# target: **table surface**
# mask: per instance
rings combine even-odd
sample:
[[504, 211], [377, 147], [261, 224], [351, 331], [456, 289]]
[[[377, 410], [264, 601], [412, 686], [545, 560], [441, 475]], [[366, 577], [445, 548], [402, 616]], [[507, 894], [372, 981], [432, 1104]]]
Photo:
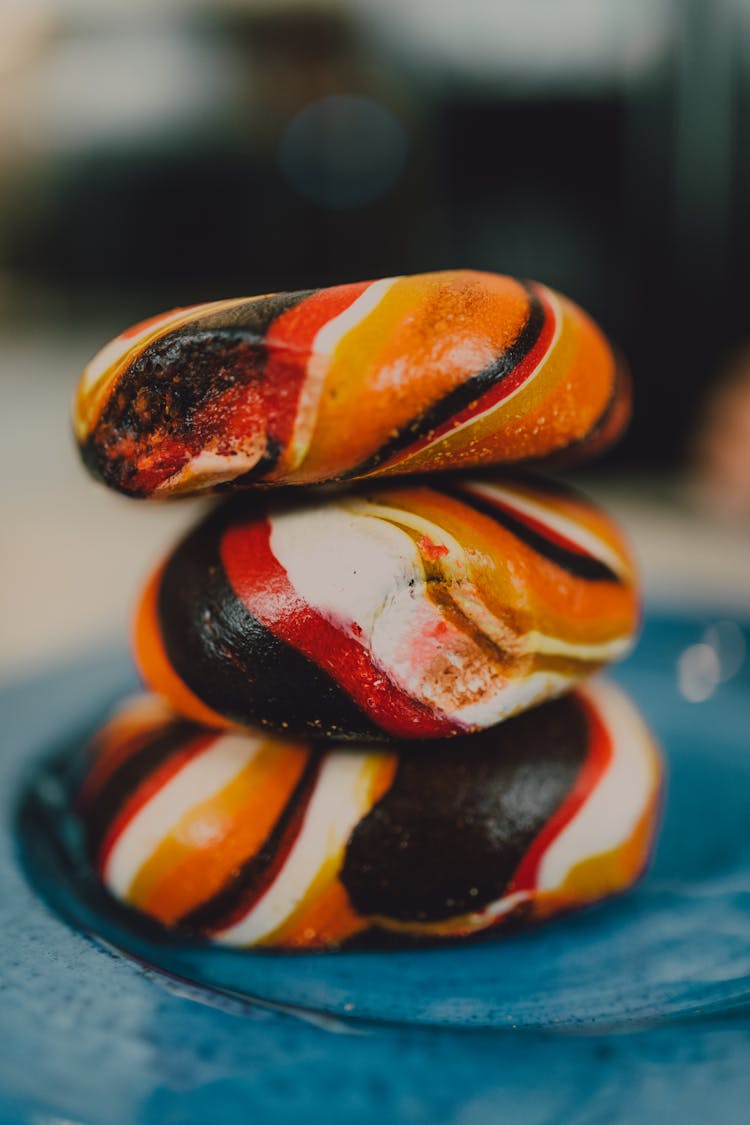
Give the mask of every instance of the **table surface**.
[[[349, 1013], [365, 996], [356, 970], [378, 961], [376, 954], [265, 959], [272, 999], [293, 1001], [295, 992], [308, 992], [307, 1009], [293, 1013], [204, 990], [116, 954], [102, 924], [68, 926], [34, 890], [39, 884], [28, 848], [52, 839], [37, 821], [16, 832], [16, 807], [27, 782], [40, 777], [35, 764], [56, 748], [77, 745], [99, 712], [133, 683], [125, 654], [102, 654], [0, 691], [0, 728], [4, 733], [0, 780], [0, 1121], [47, 1125], [86, 1121], [87, 1125], [244, 1125], [247, 1120], [284, 1125], [305, 1121], [466, 1125], [660, 1125], [665, 1121], [745, 1125], [750, 1097], [750, 1011], [746, 1003], [750, 978], [747, 748], [750, 716], [746, 663], [700, 707], [679, 698], [674, 673], [677, 651], [700, 637], [704, 621], [690, 617], [666, 629], [649, 620], [640, 654], [620, 671], [642, 704], [672, 760], [666, 819], [655, 866], [634, 895], [538, 933], [531, 944], [550, 949], [545, 976], [547, 1028], [559, 1023], [560, 1005], [576, 1005], [576, 1022], [561, 1021], [569, 1032], [507, 1029], [507, 1021], [467, 1020], [466, 1004], [447, 1013], [460, 1027], [352, 1024]], [[423, 967], [412, 955], [380, 954], [380, 969], [362, 982], [379, 1007], [387, 990], [413, 1002], [430, 1005], [449, 989], [462, 997], [477, 985], [468, 948], [431, 952]], [[542, 986], [530, 963], [508, 972], [508, 957], [523, 945], [520, 938], [484, 947], [482, 964], [497, 961], [484, 999], [509, 995], [517, 1012], [539, 1016]], [[152, 965], [164, 963], [165, 952], [142, 950], [130, 937], [124, 946]], [[580, 940], [593, 928], [614, 926], [613, 944]], [[45, 894], [70, 916], [59, 895], [64, 876], [46, 880]], [[601, 994], [583, 983], [605, 952]], [[425, 972], [452, 961], [452, 980]], [[628, 1016], [619, 1034], [609, 1026], [609, 1013]], [[102, 945], [84, 936], [87, 928], [108, 938]], [[389, 970], [401, 965], [400, 994]], [[273, 997], [273, 980], [281, 975], [287, 984]]]

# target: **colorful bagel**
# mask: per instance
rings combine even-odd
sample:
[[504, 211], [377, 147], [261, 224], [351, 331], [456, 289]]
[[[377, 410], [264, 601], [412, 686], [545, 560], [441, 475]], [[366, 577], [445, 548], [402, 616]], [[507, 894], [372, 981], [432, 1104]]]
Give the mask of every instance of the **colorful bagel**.
[[176, 711], [207, 725], [256, 725], [283, 733], [366, 740], [438, 738], [486, 728], [542, 700], [560, 694], [600, 666], [625, 654], [637, 626], [638, 600], [631, 560], [619, 533], [606, 516], [579, 495], [544, 482], [445, 480], [439, 486], [416, 485], [347, 493], [303, 505], [270, 505], [258, 498], [238, 498], [213, 513], [187, 536], [148, 583], [136, 616], [135, 657], [146, 684], [167, 698]]
[[169, 926], [230, 945], [313, 949], [379, 942], [388, 933], [404, 939], [458, 938], [514, 921], [533, 921], [627, 889], [641, 873], [650, 851], [658, 809], [662, 765], [649, 733], [629, 700], [610, 684], [592, 683], [562, 699], [541, 706], [494, 730], [464, 739], [462, 745], [439, 743], [426, 755], [409, 748], [309, 746], [251, 733], [220, 733], [174, 718], [154, 696], [134, 701], [99, 734], [78, 803], [92, 863], [112, 895]]
[[137, 325], [105, 347], [86, 367], [76, 400], [74, 428], [89, 471], [114, 488], [134, 496], [166, 496], [227, 486], [302, 484], [540, 459], [562, 451], [567, 456], [597, 452], [621, 431], [629, 414], [628, 384], [604, 336], [579, 307], [544, 286], [483, 272], [447, 271], [300, 292], [221, 301], [170, 312]]

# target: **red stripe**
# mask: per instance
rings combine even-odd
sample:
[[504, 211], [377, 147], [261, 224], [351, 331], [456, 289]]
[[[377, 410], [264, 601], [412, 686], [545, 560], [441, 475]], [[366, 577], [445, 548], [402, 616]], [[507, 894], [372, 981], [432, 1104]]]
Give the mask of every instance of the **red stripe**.
[[612, 761], [614, 751], [609, 731], [593, 706], [580, 692], [575, 697], [578, 705], [583, 711], [587, 721], [589, 745], [587, 757], [571, 790], [567, 797], [536, 838], [522, 860], [506, 890], [506, 894], [535, 888], [540, 863], [544, 854], [554, 840], [574, 818], [603, 777]]
[[192, 759], [204, 750], [217, 737], [215, 732], [190, 740], [163, 763], [160, 768], [147, 776], [142, 783], [132, 794], [111, 824], [99, 850], [97, 866], [99, 874], [103, 877], [109, 857], [119, 837], [142, 808]]
[[544, 309], [545, 315], [539, 337], [533, 347], [515, 367], [472, 404], [459, 413], [454, 415], [441, 425], [379, 466], [380, 470], [418, 452], [465, 422], [479, 415], [511, 395], [516, 390], [520, 387], [545, 356], [554, 335], [557, 317], [554, 309], [541, 288], [535, 286], [535, 291]]
[[83, 809], [90, 805], [108, 780], [125, 761], [143, 748], [153, 735], [156, 723], [143, 724], [141, 729], [134, 731], [124, 738], [104, 730], [94, 745], [93, 751], [96, 756], [76, 798], [77, 808]]
[[[147, 495], [184, 467], [192, 457], [218, 443], [219, 453], [224, 448], [246, 449], [254, 442], [261, 446], [278, 444], [284, 449], [291, 436], [314, 339], [321, 327], [351, 305], [372, 282], [364, 282], [316, 292], [274, 320], [261, 343], [266, 350], [265, 360], [259, 370], [249, 370], [246, 379], [238, 381], [194, 413], [189, 432], [178, 436], [163, 431], [145, 454], [137, 441], [122, 441], [116, 451], [118, 455], [137, 462], [137, 489]], [[196, 320], [198, 327], [211, 310]], [[168, 323], [164, 328], [164, 335], [171, 331]]]
[[220, 553], [227, 576], [237, 595], [257, 620], [280, 640], [292, 646], [320, 667], [351, 696], [362, 710], [381, 728], [393, 737], [420, 738], [445, 736], [460, 732], [462, 728], [441, 714], [433, 712], [393, 684], [384, 670], [375, 665], [366, 645], [355, 636], [358, 625], [341, 620], [334, 624], [306, 603], [293, 587], [286, 572], [271, 550], [269, 520], [258, 520], [230, 527], [222, 538]]
[[167, 438], [157, 449], [158, 458], [168, 457], [169, 472], [176, 472], [185, 462], [184, 450], [195, 456], [218, 436], [228, 445], [243, 449], [253, 439], [266, 446], [280, 446], [284, 451], [291, 437], [314, 340], [319, 330], [351, 305], [372, 282], [364, 282], [315, 292], [276, 318], [269, 326], [262, 342], [264, 360], [256, 374], [245, 382], [239, 382], [194, 415], [190, 436], [181, 441]]
[[504, 512], [540, 536], [572, 553], [589, 558], [598, 558], [576, 542], [520, 509], [499, 499], [494, 494], [477, 489], [472, 489], [471, 485], [464, 485], [462, 490], [470, 494], [474, 494], [490, 503], [500, 511]]
[[316, 292], [278, 317], [269, 328], [265, 340], [267, 355], [261, 392], [268, 436], [285, 447], [291, 437], [301, 391], [307, 375], [307, 367], [316, 335], [327, 323], [351, 306], [373, 282], [364, 282], [325, 289]]

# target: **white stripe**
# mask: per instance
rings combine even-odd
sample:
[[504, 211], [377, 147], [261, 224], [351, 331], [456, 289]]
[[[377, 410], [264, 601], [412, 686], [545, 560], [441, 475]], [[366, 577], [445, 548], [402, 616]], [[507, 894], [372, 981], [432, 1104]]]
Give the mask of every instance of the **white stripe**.
[[362, 322], [377, 306], [400, 278], [394, 277], [372, 282], [350, 306], [327, 322], [320, 328], [313, 340], [304, 379], [301, 387], [292, 434], [289, 445], [289, 469], [298, 468], [306, 455], [317, 419], [322, 393], [335, 351], [342, 339]]
[[613, 757], [605, 773], [574, 817], [551, 843], [541, 858], [536, 881], [537, 890], [551, 891], [563, 884], [573, 868], [582, 861], [622, 846], [631, 836], [653, 793], [657, 778], [656, 756], [650, 733], [636, 710], [627, 697], [610, 683], [598, 681], [579, 689], [599, 714], [612, 739]]
[[538, 671], [517, 679], [509, 680], [499, 685], [495, 692], [477, 702], [457, 708], [450, 714], [453, 719], [467, 727], [484, 729], [548, 699], [561, 695], [574, 685], [579, 677], [547, 671]]
[[381, 301], [387, 293], [401, 278], [397, 276], [374, 281], [359, 295], [351, 305], [324, 324], [315, 336], [312, 346], [313, 353], [331, 357], [343, 337], [360, 323]]
[[[428, 597], [421, 560], [416, 544], [405, 531], [382, 518], [369, 518], [366, 506], [354, 508], [348, 501], [277, 515], [271, 521], [270, 547], [300, 597], [323, 616], [366, 646], [373, 662], [397, 687], [438, 712], [463, 723], [463, 712], [458, 705], [451, 705], [451, 698], [492, 694], [491, 716], [505, 712], [501, 696], [507, 685], [498, 683], [482, 649], [472, 639], [445, 618], [439, 606]], [[435, 674], [438, 667], [452, 673], [446, 677]], [[438, 542], [438, 528], [432, 529]]]
[[[479, 413], [473, 415], [463, 422], [453, 427], [426, 444], [421, 446], [415, 451], [415, 455], [419, 455], [467, 428], [503, 409], [533, 381], [547, 361], [549, 356], [555, 347], [559, 339], [562, 325], [562, 312], [557, 296], [550, 290], [545, 287], [539, 286], [544, 289], [547, 300], [551, 306], [554, 319], [554, 329], [552, 338], [546, 350], [537, 364], [517, 387], [498, 402]], [[410, 455], [408, 447], [403, 453], [394, 455], [397, 458], [408, 459]]]
[[409, 932], [430, 935], [450, 934], [459, 935], [466, 932], [474, 932], [478, 929], [483, 929], [513, 911], [517, 906], [533, 897], [533, 892], [526, 889], [509, 893], [489, 904], [482, 910], [459, 915], [436, 922], [414, 923], [396, 923], [386, 916], [374, 915], [375, 920], [385, 928], [395, 932]]
[[629, 651], [633, 642], [633, 635], [629, 634], [598, 643], [586, 643], [570, 642], [535, 631], [530, 631], [524, 638], [524, 651], [549, 655], [569, 656], [575, 659], [584, 660], [594, 663], [610, 662], [619, 659]]
[[265, 434], [261, 434], [251, 440], [243, 439], [242, 449], [236, 447], [230, 455], [224, 455], [209, 449], [204, 449], [194, 456], [180, 469], [157, 486], [154, 492], [175, 495], [188, 490], [192, 493], [213, 489], [219, 484], [230, 481], [254, 468], [267, 448]]
[[519, 637], [492, 614], [475, 590], [470, 578], [470, 565], [459, 542], [430, 521], [404, 511], [348, 497], [342, 501], [279, 514], [271, 520], [270, 547], [300, 597], [329, 621], [365, 645], [375, 665], [397, 686], [412, 697], [467, 728], [488, 726], [550, 696], [564, 692], [577, 677], [539, 671], [518, 680], [500, 677], [475, 641], [445, 618], [439, 606], [428, 597], [419, 550], [411, 537], [397, 525], [412, 527], [449, 552], [439, 560], [447, 573], [451, 595], [480, 631], [504, 651], [522, 653], [544, 651], [603, 662], [622, 654], [630, 639], [619, 637], [600, 645], [579, 646], [538, 632]]
[[[407, 510], [367, 501], [354, 496], [342, 500], [342, 505], [358, 515], [379, 519], [397, 527], [405, 527], [416, 532], [435, 547], [440, 548], [439, 562], [440, 570], [445, 574], [452, 598], [476, 627], [501, 647], [517, 646], [517, 635], [513, 632], [489, 610], [487, 604], [477, 591], [471, 572], [471, 563], [464, 548], [457, 539], [434, 521]], [[416, 547], [420, 581], [424, 581], [420, 553]]]
[[164, 725], [175, 718], [175, 713], [166, 701], [160, 696], [147, 692], [141, 692], [121, 700], [112, 711], [112, 715], [107, 724], [106, 730], [108, 733], [115, 723], [125, 722], [130, 726], [141, 726], [146, 728]]
[[[457, 539], [433, 521], [409, 511], [352, 497], [343, 499], [342, 504], [354, 513], [379, 519], [398, 527], [406, 527], [418, 533], [445, 552], [439, 556], [440, 566], [452, 599], [481, 633], [506, 652], [520, 651], [523, 647], [523, 639], [492, 613], [477, 589], [472, 574], [472, 565], [466, 551]], [[428, 597], [424, 582], [424, 573], [418, 548], [414, 547], [416, 582], [410, 590], [413, 601], [417, 591], [426, 599], [427, 613], [438, 619], [443, 616]], [[430, 622], [424, 615], [424, 606], [422, 612], [424, 630], [429, 636]], [[385, 613], [377, 620], [382, 635]], [[443, 639], [440, 647], [444, 650], [448, 639], [443, 630]], [[391, 598], [395, 601], [400, 593], [394, 590]], [[398, 620], [401, 612], [391, 615]]]
[[[598, 644], [575, 644], [534, 631], [520, 637], [490, 612], [486, 604], [476, 591], [466, 553], [457, 540], [432, 521], [406, 511], [352, 498], [344, 501], [349, 510], [411, 528], [428, 538], [434, 545], [446, 549], [447, 553], [440, 556], [441, 567], [447, 574], [451, 597], [482, 634], [488, 637], [502, 650], [570, 656], [577, 659], [604, 662], [613, 660], [629, 649], [632, 639], [629, 635]], [[476, 703], [450, 709], [442, 708], [453, 720], [468, 727], [487, 727], [547, 698], [561, 694], [580, 677], [550, 672], [536, 672], [519, 680], [503, 681], [496, 690]], [[427, 643], [419, 646], [423, 658], [417, 671], [423, 675], [416, 682], [413, 670], [407, 671], [404, 654], [409, 651], [403, 640], [405, 628], [415, 637], [418, 621], [426, 638], [434, 634], [433, 619], [439, 616], [421, 585], [426, 604], [418, 616], [403, 609], [404, 599], [393, 598], [392, 612], [387, 617], [399, 626], [396, 642], [392, 625], [387, 634], [382, 628], [386, 613], [378, 619], [379, 632], [377, 644], [373, 629], [372, 646], [393, 675], [400, 673], [399, 684], [426, 703], [434, 703], [424, 673], [430, 669], [423, 661], [429, 650]], [[451, 634], [443, 632], [437, 648], [447, 658]], [[458, 640], [464, 650], [468, 643], [463, 634]], [[393, 658], [396, 650], [402, 653], [400, 662]]]
[[260, 941], [279, 927], [299, 906], [327, 860], [342, 855], [353, 829], [368, 809], [369, 797], [368, 781], [371, 774], [374, 755], [353, 751], [338, 750], [326, 756], [299, 835], [277, 877], [262, 897], [240, 921], [212, 935], [215, 940], [228, 944], [246, 946]]
[[469, 494], [475, 492], [490, 499], [494, 498], [547, 525], [554, 531], [568, 539], [600, 561], [604, 562], [620, 577], [628, 576], [629, 570], [625, 560], [597, 535], [577, 521], [530, 499], [527, 495], [521, 494], [510, 488], [472, 479], [468, 481], [462, 486]]
[[329, 502], [274, 515], [271, 520], [270, 547], [275, 557], [285, 569], [294, 588], [307, 603], [332, 622], [340, 626], [343, 620], [356, 626], [353, 635], [361, 635], [365, 643], [371, 638], [377, 620], [396, 592], [423, 584], [423, 572], [417, 547], [405, 532], [385, 521], [372, 519], [339, 503]]
[[474, 913], [469, 917], [473, 928], [481, 927], [483, 928], [507, 914], [520, 904], [532, 898], [532, 893], [528, 890], [520, 890], [505, 895], [489, 904], [483, 911]]
[[[263, 739], [245, 734], [219, 736], [202, 752], [188, 762], [131, 820], [117, 840], [108, 858], [104, 873], [104, 881], [117, 897], [126, 898], [133, 881], [144, 863], [150, 858], [163, 839], [190, 809], [215, 795], [246, 767], [261, 750]], [[208, 839], [201, 839], [198, 844], [209, 843]]]

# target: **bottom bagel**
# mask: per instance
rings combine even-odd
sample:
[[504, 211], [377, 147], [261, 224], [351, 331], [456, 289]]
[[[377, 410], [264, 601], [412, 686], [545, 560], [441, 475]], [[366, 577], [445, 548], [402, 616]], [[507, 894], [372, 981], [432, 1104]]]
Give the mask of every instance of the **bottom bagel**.
[[663, 767], [652, 737], [628, 698], [609, 683], [596, 681], [482, 733], [443, 742], [382, 748], [304, 744], [258, 734], [216, 732], [175, 717], [156, 696], [144, 696], [125, 704], [96, 737], [77, 804], [91, 860], [104, 884], [116, 898], [178, 931], [233, 946], [317, 949], [463, 938], [510, 922], [532, 922], [624, 890], [638, 878], [650, 854], [658, 812]]

